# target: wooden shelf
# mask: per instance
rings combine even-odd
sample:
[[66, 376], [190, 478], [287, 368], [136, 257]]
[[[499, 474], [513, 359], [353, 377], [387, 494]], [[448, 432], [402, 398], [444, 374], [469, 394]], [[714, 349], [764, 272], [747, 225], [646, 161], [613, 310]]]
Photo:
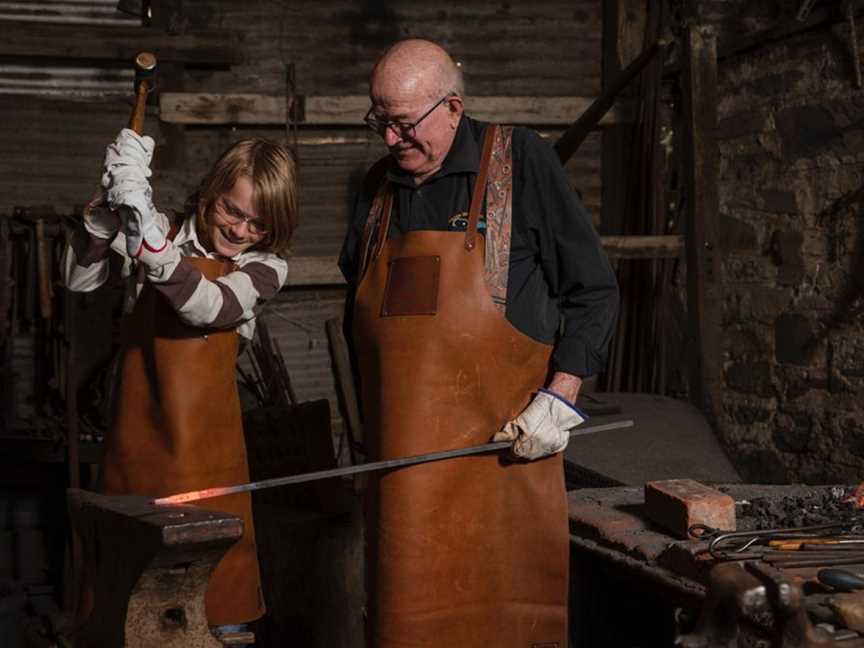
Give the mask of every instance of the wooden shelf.
[[[296, 98], [295, 107], [288, 113], [286, 97], [260, 94], [227, 94], [166, 92], [159, 95], [160, 119], [167, 123], [195, 125], [253, 124], [258, 125], [284, 125], [289, 115], [298, 124], [325, 126], [359, 126], [370, 105], [369, 98], [362, 95], [330, 96], [301, 96]], [[555, 126], [570, 126], [586, 109], [594, 99], [590, 97], [485, 96], [466, 98], [466, 111], [474, 118], [488, 122]], [[632, 111], [628, 104], [617, 104], [599, 123], [603, 126], [630, 120]]]
[[[610, 259], [643, 259], [676, 258], [682, 254], [684, 247], [684, 237], [679, 235], [660, 235], [656, 236], [601, 236], [601, 241]], [[337, 286], [345, 283], [335, 257], [315, 256], [288, 256], [288, 275], [285, 287], [321, 286], [326, 285]]]

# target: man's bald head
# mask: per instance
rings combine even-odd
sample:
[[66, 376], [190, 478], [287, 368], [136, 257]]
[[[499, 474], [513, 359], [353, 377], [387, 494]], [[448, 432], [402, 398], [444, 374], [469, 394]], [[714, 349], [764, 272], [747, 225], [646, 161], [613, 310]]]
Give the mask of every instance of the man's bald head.
[[400, 93], [410, 94], [418, 98], [435, 99], [448, 95], [464, 96], [464, 83], [461, 69], [443, 48], [430, 41], [419, 39], [411, 39], [397, 42], [379, 59], [374, 68], [370, 82], [370, 93], [373, 98], [395, 90]]
[[370, 82], [370, 97], [372, 105], [367, 116], [373, 119], [373, 127], [380, 134], [399, 167], [414, 176], [414, 181], [419, 184], [439, 170], [453, 143], [464, 109], [462, 97], [464, 93], [461, 71], [444, 49], [430, 41], [413, 39], [399, 42], [390, 48], [375, 65]]

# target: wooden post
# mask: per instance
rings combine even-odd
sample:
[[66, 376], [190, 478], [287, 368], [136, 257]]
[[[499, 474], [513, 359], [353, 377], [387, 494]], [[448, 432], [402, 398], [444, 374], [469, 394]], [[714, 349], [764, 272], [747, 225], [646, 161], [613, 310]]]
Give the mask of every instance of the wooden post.
[[[601, 158], [602, 190], [602, 214], [599, 228], [601, 232], [630, 233], [625, 230], [627, 193], [633, 185], [628, 173], [635, 129], [634, 124], [625, 123], [608, 128], [602, 133]], [[602, 70], [604, 89], [642, 51], [647, 15], [647, 4], [638, 0], [615, 0], [603, 3], [603, 47]], [[621, 296], [616, 329], [611, 342], [608, 362], [604, 378], [606, 391], [619, 391], [626, 388], [623, 378], [628, 330], [632, 317], [629, 289], [630, 266], [626, 261], [614, 265], [621, 292]], [[635, 84], [625, 96], [634, 92]]]
[[684, 47], [684, 68], [682, 78], [682, 97], [684, 136], [683, 160], [687, 209], [687, 234], [686, 238], [688, 326], [692, 345], [689, 372], [691, 401], [705, 412], [711, 422], [716, 423], [722, 377], [720, 338], [722, 300], [719, 271], [720, 257], [718, 227], [718, 150], [715, 137], [717, 118], [717, 54], [716, 35], [711, 27], [692, 25], [686, 31]]

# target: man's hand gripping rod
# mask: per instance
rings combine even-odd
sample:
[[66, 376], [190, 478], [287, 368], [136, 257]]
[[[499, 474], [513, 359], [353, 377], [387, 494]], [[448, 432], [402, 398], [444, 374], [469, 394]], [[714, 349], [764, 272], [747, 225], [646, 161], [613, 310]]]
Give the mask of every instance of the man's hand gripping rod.
[[[488, 453], [506, 449], [512, 445], [512, 441], [500, 441], [466, 448], [442, 451], [369, 463], [258, 481], [234, 486], [218, 487], [181, 493], [154, 499], [153, 504], [180, 504], [232, 494], [252, 491], [287, 485], [314, 481], [432, 462], [451, 458]], [[581, 426], [573, 429], [570, 433], [571, 437], [634, 426], [634, 421], [629, 419], [604, 424]]]

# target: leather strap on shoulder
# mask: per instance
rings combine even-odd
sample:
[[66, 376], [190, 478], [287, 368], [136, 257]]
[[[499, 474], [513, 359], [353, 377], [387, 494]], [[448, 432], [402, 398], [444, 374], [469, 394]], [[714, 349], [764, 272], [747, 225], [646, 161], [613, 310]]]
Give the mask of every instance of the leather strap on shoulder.
[[483, 202], [490, 159], [492, 155], [492, 150], [498, 126], [494, 124], [489, 124], [486, 129], [480, 164], [469, 209], [469, 215], [465, 238], [465, 249], [470, 251], [476, 246], [477, 226]]
[[360, 243], [358, 260], [357, 277], [358, 282], [363, 276], [370, 262], [380, 252], [387, 235], [392, 207], [393, 190], [386, 176], [386, 164], [389, 158], [381, 158], [370, 170], [364, 182], [365, 191], [375, 191]]
[[504, 313], [506, 307], [512, 227], [512, 127], [501, 127], [496, 130], [495, 142], [489, 162], [488, 179], [486, 186], [486, 233], [484, 278], [489, 292], [497, 307]]

